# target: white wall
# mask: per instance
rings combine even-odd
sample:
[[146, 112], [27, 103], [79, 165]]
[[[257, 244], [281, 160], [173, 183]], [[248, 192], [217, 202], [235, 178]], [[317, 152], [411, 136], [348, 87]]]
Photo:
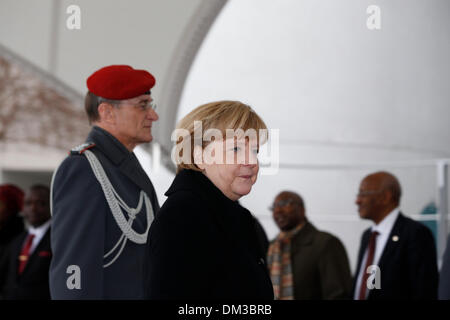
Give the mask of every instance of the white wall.
[[[194, 63], [187, 81], [180, 106], [178, 119], [202, 103], [222, 99], [236, 99], [250, 104], [262, 117], [270, 127], [280, 129], [280, 160], [282, 165], [295, 164], [299, 169], [281, 168], [277, 176], [261, 176], [250, 195], [243, 199], [243, 203], [260, 218], [270, 237], [275, 237], [277, 230], [267, 209], [278, 192], [285, 189], [295, 190], [304, 196], [309, 217], [321, 229], [327, 230], [339, 236], [345, 244], [354, 269], [361, 232], [371, 223], [360, 221], [354, 203], [360, 180], [368, 173], [381, 169], [390, 170], [398, 176], [405, 191], [401, 209], [407, 214], [418, 214], [430, 200], [436, 200], [436, 169], [431, 165], [400, 168], [389, 166], [383, 162], [405, 162], [446, 157], [450, 157], [450, 92], [448, 88], [450, 77], [450, 2], [443, 0], [426, 1], [418, 0], [343, 0], [339, 1], [327, 0], [231, 0], [221, 13], [205, 41]], [[366, 26], [367, 6], [377, 4], [381, 9], [381, 30], [371, 31]], [[347, 164], [376, 163], [368, 167], [349, 169], [318, 169], [319, 164]]]

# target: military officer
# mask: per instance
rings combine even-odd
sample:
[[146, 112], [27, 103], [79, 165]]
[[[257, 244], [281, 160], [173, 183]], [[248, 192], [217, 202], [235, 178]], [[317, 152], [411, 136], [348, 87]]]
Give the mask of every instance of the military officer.
[[52, 215], [51, 242], [53, 257], [50, 268], [50, 289], [52, 299], [144, 299], [146, 290], [147, 240], [148, 231], [159, 206], [153, 185], [136, 158], [133, 150], [137, 145], [150, 142], [152, 138], [151, 130], [153, 122], [158, 120], [150, 90], [155, 84], [155, 78], [146, 70], [137, 70], [125, 65], [113, 65], [102, 68], [91, 75], [87, 80], [88, 90], [85, 101], [85, 108], [90, 122], [93, 126], [85, 144], [73, 149], [55, 172], [52, 181]]

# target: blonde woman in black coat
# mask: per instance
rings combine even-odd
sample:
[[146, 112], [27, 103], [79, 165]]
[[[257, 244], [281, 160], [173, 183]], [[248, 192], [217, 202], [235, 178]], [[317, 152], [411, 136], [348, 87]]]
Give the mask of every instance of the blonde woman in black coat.
[[265, 143], [265, 138], [260, 133], [267, 129], [263, 121], [248, 105], [235, 101], [221, 101], [203, 105], [192, 111], [179, 122], [176, 133], [177, 142], [174, 154], [177, 165], [177, 174], [170, 188], [166, 193], [167, 198], [150, 230], [149, 295], [150, 299], [273, 299], [273, 290], [265, 262], [265, 252], [261, 237], [261, 231], [251, 213], [239, 204], [238, 200], [249, 192], [256, 181], [259, 168], [257, 157], [260, 143]]

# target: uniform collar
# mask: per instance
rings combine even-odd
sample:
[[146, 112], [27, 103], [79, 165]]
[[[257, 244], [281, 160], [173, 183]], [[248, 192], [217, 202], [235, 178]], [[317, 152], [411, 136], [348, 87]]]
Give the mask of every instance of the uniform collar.
[[97, 155], [96, 150], [112, 162], [112, 164], [116, 167], [127, 177], [147, 194], [151, 200], [155, 215], [159, 208], [158, 201], [156, 197], [154, 188], [147, 174], [142, 167], [134, 153], [130, 151], [111, 134], [105, 130], [97, 126], [94, 126], [88, 136], [87, 141], [89, 143], [95, 143], [95, 148], [92, 148], [93, 153]]
[[134, 155], [134, 153], [130, 152], [120, 141], [107, 131], [97, 126], [93, 126], [93, 127], [88, 136], [87, 142], [94, 142], [99, 149], [116, 165], [120, 165], [126, 158]]

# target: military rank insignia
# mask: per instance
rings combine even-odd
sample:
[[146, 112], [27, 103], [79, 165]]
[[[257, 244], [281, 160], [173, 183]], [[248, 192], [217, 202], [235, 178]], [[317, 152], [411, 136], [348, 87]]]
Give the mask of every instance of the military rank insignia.
[[83, 154], [83, 152], [94, 147], [95, 145], [95, 143], [90, 142], [86, 142], [72, 149], [69, 153], [69, 155]]

